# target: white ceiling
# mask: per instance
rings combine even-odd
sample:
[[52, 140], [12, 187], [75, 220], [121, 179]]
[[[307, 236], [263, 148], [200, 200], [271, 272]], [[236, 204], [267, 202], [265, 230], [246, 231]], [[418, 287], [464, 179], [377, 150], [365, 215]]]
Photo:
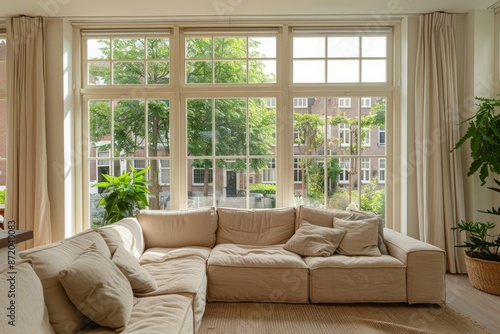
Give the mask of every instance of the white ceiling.
[[3, 0], [0, 9], [0, 17], [8, 17], [22, 15], [57, 17], [128, 17], [215, 16], [226, 18], [231, 16], [266, 15], [270, 16], [289, 15], [370, 15], [376, 17], [381, 17], [389, 15], [415, 14], [441, 11], [455, 13], [466, 13], [476, 9], [485, 9], [500, 1], [496, 0], [180, 0], [84, 0]]

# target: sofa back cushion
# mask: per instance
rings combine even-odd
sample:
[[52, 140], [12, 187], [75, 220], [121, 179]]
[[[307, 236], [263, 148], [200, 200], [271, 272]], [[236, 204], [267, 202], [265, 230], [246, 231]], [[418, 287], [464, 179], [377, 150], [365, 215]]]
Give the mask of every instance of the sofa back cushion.
[[98, 231], [111, 249], [115, 250], [120, 245], [137, 259], [141, 256], [145, 248], [144, 236], [140, 225], [136, 218], [130, 217], [132, 218], [125, 218], [113, 224], [99, 228]]
[[188, 246], [213, 247], [215, 243], [217, 224], [217, 216], [214, 208], [201, 208], [199, 209], [180, 210], [174, 211], [146, 210], [141, 210], [137, 215], [137, 219], [141, 226], [143, 232], [146, 250], [154, 247], [171, 248], [176, 248]]
[[291, 238], [295, 231], [295, 208], [290, 207], [288, 208], [264, 209], [259, 210], [218, 208], [217, 211], [219, 217], [217, 235], [217, 244], [226, 243], [261, 246], [281, 244], [284, 244]]
[[111, 254], [105, 241], [96, 230], [89, 230], [59, 242], [23, 251], [19, 253], [20, 258], [29, 259], [33, 263], [33, 267], [42, 284], [46, 304], [49, 314], [50, 321], [55, 332], [63, 334], [72, 334], [79, 331], [89, 322], [88, 318], [80, 313], [68, 297], [62, 285], [59, 280], [59, 272], [67, 267], [93, 244], [95, 244], [98, 250], [107, 257], [111, 259]]
[[28, 260], [16, 261], [14, 268], [10, 268], [6, 263], [0, 267], [0, 290], [2, 294], [1, 298], [2, 304], [0, 308], [0, 333], [28, 333], [53, 334], [54, 331], [50, 323], [47, 309], [45, 305], [42, 285], [31, 264]]
[[344, 210], [334, 210], [319, 208], [315, 208], [301, 205], [297, 207], [295, 226], [297, 230], [300, 226], [302, 221], [304, 220], [312, 224], [325, 227], [333, 228], [333, 217], [343, 219], [349, 217], [351, 214], [351, 212]]

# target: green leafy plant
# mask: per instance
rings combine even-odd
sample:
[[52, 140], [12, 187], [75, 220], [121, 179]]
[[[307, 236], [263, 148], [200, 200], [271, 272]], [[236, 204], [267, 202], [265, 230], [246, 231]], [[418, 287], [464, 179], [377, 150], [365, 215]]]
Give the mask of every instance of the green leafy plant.
[[462, 221], [452, 228], [454, 230], [465, 231], [469, 233], [469, 241], [465, 241], [464, 244], [456, 247], [467, 247], [466, 253], [471, 257], [480, 259], [500, 262], [500, 256], [499, 252], [500, 248], [500, 234], [496, 235], [490, 235], [489, 231], [495, 227], [495, 223], [485, 222], [468, 222]]
[[5, 204], [6, 190], [7, 189], [2, 189], [4, 190], [0, 190], [0, 204]]
[[102, 222], [102, 225], [108, 225], [116, 222], [126, 217], [132, 217], [136, 209], [142, 209], [148, 206], [147, 194], [150, 193], [147, 187], [147, 182], [145, 178], [145, 173], [149, 170], [150, 166], [140, 170], [135, 169], [130, 164], [130, 172], [125, 172], [119, 176], [114, 176], [103, 174], [106, 181], [97, 183], [93, 186], [104, 189], [101, 200], [98, 202], [98, 206], [104, 206], [105, 210]]
[[500, 100], [496, 99], [475, 97], [476, 101], [481, 101], [476, 105], [479, 107], [475, 115], [465, 120], [461, 124], [468, 122], [469, 126], [465, 134], [456, 144], [452, 151], [457, 149], [470, 139], [470, 147], [471, 151], [470, 155], [473, 160], [471, 164], [467, 175], [470, 176], [479, 170], [480, 174], [481, 185], [485, 185], [486, 179], [489, 175], [490, 171], [496, 174], [500, 174], [500, 114], [495, 114], [495, 107], [500, 107]]

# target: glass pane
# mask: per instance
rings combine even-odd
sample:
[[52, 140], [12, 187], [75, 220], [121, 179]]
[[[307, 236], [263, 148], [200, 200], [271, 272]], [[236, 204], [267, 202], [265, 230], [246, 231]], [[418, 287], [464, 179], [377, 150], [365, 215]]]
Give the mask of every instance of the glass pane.
[[361, 199], [359, 208], [363, 211], [370, 211], [383, 216], [384, 218], [385, 212], [385, 184], [379, 184], [374, 177], [370, 182], [362, 184], [361, 189]]
[[296, 155], [323, 155], [325, 147], [325, 114], [326, 102], [325, 98], [319, 98], [309, 97], [308, 100], [313, 101], [307, 109], [300, 108], [294, 109], [294, 150]]
[[101, 226], [105, 210], [103, 206], [98, 206], [99, 200], [100, 202], [102, 189], [94, 186], [97, 182], [105, 181], [101, 174], [110, 174], [110, 170], [109, 165], [105, 166], [97, 166], [95, 160], [91, 160], [88, 167], [89, 169], [89, 208], [90, 226], [94, 228]]
[[6, 84], [6, 52], [7, 54], [6, 47], [6, 43], [5, 39], [0, 39], [0, 86], [2, 86]]
[[333, 83], [348, 83], [359, 82], [359, 60], [328, 60], [328, 82]]
[[111, 79], [111, 71], [109, 62], [88, 62], [88, 85], [109, 85], [111, 82], [110, 77]]
[[328, 37], [328, 57], [342, 58], [359, 57], [359, 37]]
[[186, 44], [186, 59], [212, 59], [212, 38], [186, 38], [185, 42]]
[[153, 157], [162, 156], [170, 156], [170, 137], [169, 132], [170, 118], [169, 120], [170, 112], [170, 100], [148, 100], [148, 132], [149, 156]]
[[88, 39], [87, 42], [87, 59], [92, 60], [99, 60], [110, 59], [110, 40], [108, 39]]
[[276, 140], [276, 106], [275, 101], [270, 101], [274, 103], [274, 107], [268, 107], [268, 99], [264, 98], [259, 99], [257, 98], [253, 98], [248, 100], [249, 108], [249, 124], [250, 136], [249, 141], [250, 151], [250, 155], [271, 155], [275, 154]]
[[169, 39], [167, 38], [151, 38], [147, 39], [147, 58], [150, 59], [169, 59], [170, 53]]
[[139, 157], [144, 156], [145, 142], [145, 104], [144, 100], [120, 100], [116, 101], [113, 101], [114, 113], [114, 156], [134, 156]]
[[276, 61], [274, 60], [256, 61], [258, 60], [249, 60], [249, 83], [276, 83]]
[[148, 84], [170, 84], [170, 62], [147, 62], [148, 72]]
[[127, 60], [128, 59], [144, 59], [144, 40], [137, 38], [126, 38], [122, 39], [113, 39], [113, 59]]
[[276, 37], [250, 37], [249, 40], [249, 58], [276, 58]]
[[113, 76], [113, 84], [144, 84], [145, 71], [144, 67], [144, 63], [140, 62], [119, 62], [113, 64], [114, 75]]
[[[365, 99], [370, 99], [372, 108], [362, 108], [361, 111], [362, 138], [362, 155], [371, 155], [382, 156], [386, 155], [385, 146], [386, 110], [386, 97], [365, 97]], [[367, 141], [366, 136], [370, 136], [369, 142], [369, 146], [366, 145]]]
[[216, 144], [216, 150], [215, 154], [218, 156], [246, 155], [246, 145], [247, 141], [246, 134], [246, 111], [247, 107], [245, 99], [215, 99], [215, 122]]
[[387, 37], [382, 36], [380, 37], [362, 37], [362, 57], [387, 57]]
[[247, 83], [247, 76], [246, 61], [215, 61], [215, 83]]
[[218, 197], [218, 207], [247, 208], [247, 195], [246, 191], [247, 187], [246, 185], [247, 181], [247, 168], [246, 159], [217, 159], [216, 163], [217, 167], [216, 178], [217, 178], [216, 183], [220, 191], [215, 193], [222, 195]]
[[187, 99], [187, 127], [188, 155], [193, 156], [205, 156], [212, 157], [212, 140], [213, 136], [212, 129], [212, 99]]
[[[151, 161], [152, 168], [158, 168], [152, 171], [152, 182], [150, 188], [150, 192], [155, 195], [158, 200], [155, 200], [153, 197], [150, 201], [150, 207], [153, 201], [157, 206], [159, 210], [170, 210], [171, 206], [170, 205], [171, 200], [170, 195], [170, 160], [160, 160], [158, 161]], [[155, 185], [157, 186], [157, 190], [155, 189]]]
[[387, 82], [386, 75], [386, 59], [382, 60], [362, 60], [362, 82]]
[[328, 119], [329, 127], [328, 129], [329, 133], [328, 147], [331, 154], [342, 155], [353, 155], [358, 154], [358, 130], [359, 126], [358, 121], [358, 114], [359, 98], [355, 97], [350, 98], [338, 97], [328, 97], [329, 109], [329, 121]]
[[293, 63], [293, 83], [325, 83], [325, 61], [321, 60], [294, 60]]
[[206, 159], [188, 159], [187, 165], [188, 185], [188, 193], [187, 204], [188, 208], [192, 208], [214, 206], [214, 174], [212, 160]]
[[89, 157], [98, 157], [98, 151], [103, 151], [108, 152], [108, 157], [111, 146], [111, 124], [112, 120], [111, 115], [111, 100], [91, 100], [88, 102], [89, 110], [89, 140], [91, 145], [89, 145]]
[[325, 58], [325, 37], [294, 37], [293, 40], [293, 58]]
[[324, 188], [325, 183], [324, 180], [324, 159], [320, 158], [307, 158], [303, 157], [297, 159], [296, 169], [302, 176], [301, 182], [295, 182], [294, 189], [295, 203], [316, 207], [324, 207], [325, 203]]
[[212, 83], [212, 61], [186, 61], [186, 83]]
[[233, 58], [247, 58], [247, 37], [215, 37], [214, 40], [214, 58]]

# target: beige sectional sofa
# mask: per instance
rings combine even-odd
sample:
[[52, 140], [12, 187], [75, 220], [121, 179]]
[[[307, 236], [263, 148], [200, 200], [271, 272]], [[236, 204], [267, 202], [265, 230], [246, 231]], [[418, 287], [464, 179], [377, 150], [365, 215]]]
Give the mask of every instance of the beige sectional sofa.
[[[89, 230], [59, 242], [21, 252], [15, 269], [18, 273], [16, 323], [15, 328], [4, 321], [10, 312], [2, 305], [0, 333], [197, 333], [207, 302], [351, 303], [358, 302], [393, 303], [445, 303], [445, 254], [441, 249], [382, 227], [380, 219], [370, 214], [299, 207], [253, 210], [214, 208], [174, 211], [140, 211], [136, 216], [96, 230]], [[1, 284], [6, 285], [6, 279], [13, 268], [2, 267], [0, 271]]]

